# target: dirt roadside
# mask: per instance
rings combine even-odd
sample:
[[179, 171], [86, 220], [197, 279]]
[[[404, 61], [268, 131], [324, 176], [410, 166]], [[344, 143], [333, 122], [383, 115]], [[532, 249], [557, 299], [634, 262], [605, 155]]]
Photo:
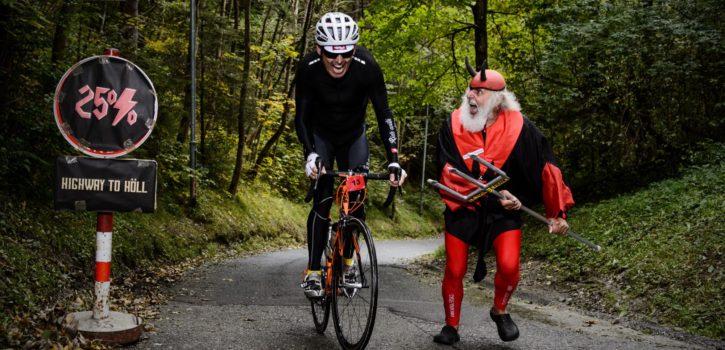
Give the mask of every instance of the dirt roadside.
[[[532, 260], [523, 260], [521, 264], [521, 275], [520, 282], [509, 306], [511, 313], [526, 314], [527, 318], [552, 320], [552, 313], [558, 321], [557, 325], [574, 331], [599, 335], [626, 337], [631, 330], [636, 330], [646, 334], [686, 342], [694, 346], [712, 349], [725, 349], [725, 341], [690, 334], [681, 329], [658, 324], [639, 314], [614, 314], [608, 310], [607, 304], [597, 294], [585, 292], [575, 282], [555, 283], [554, 277], [547, 273], [543, 262]], [[473, 305], [482, 305], [491, 304], [493, 299], [493, 289], [492, 278], [495, 273], [495, 258], [489, 254], [486, 258], [486, 263], [489, 268], [487, 277], [480, 284], [473, 283], [472, 276], [475, 267], [471, 262], [475, 261], [475, 253], [469, 257], [469, 268], [464, 281], [464, 295]], [[445, 259], [436, 259], [429, 255], [414, 260], [407, 268], [409, 272], [418, 276], [420, 280], [434, 288], [439, 288], [445, 264]]]

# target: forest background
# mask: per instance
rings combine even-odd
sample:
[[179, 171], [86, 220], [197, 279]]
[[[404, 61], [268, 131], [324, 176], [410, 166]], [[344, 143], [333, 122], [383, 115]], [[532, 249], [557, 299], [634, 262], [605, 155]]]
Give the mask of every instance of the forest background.
[[[122, 1], [66, 0], [42, 1], [0, 0], [0, 234], [0, 301], [3, 306], [0, 345], [36, 344], [63, 336], [47, 330], [47, 324], [62, 311], [87, 306], [92, 278], [94, 214], [52, 211], [53, 166], [55, 157], [75, 153], [62, 138], [52, 116], [53, 93], [62, 74], [76, 62], [112, 47], [144, 70], [155, 85], [160, 106], [152, 136], [131, 156], [159, 162], [159, 208], [156, 214], [117, 215], [114, 230], [114, 279], [141, 288], [131, 276], [228, 251], [256, 251], [304, 244], [305, 190], [302, 153], [294, 129], [294, 72], [299, 58], [313, 48], [312, 28], [321, 14], [333, 10], [347, 12], [360, 22], [362, 45], [370, 49], [383, 70], [400, 138], [401, 163], [409, 175], [407, 193], [390, 212], [378, 208], [385, 190], [372, 191], [371, 222], [382, 237], [418, 237], [439, 232], [441, 206], [434, 193], [420, 184], [423, 178], [435, 178], [435, 146], [438, 126], [459, 105], [469, 78], [463, 62], [465, 57], [503, 73], [526, 114], [547, 136], [581, 208], [579, 226], [616, 253], [594, 258], [572, 243], [539, 238], [524, 254], [558, 264], [560, 282], [578, 281], [594, 290], [602, 286], [586, 276], [599, 272], [608, 289], [598, 291], [605, 309], [623, 316], [643, 309], [650, 319], [710, 337], [725, 339], [723, 198], [725, 41], [724, 4], [718, 0], [495, 0], [473, 1], [433, 0], [378, 1], [364, 0], [128, 0]], [[191, 167], [190, 3], [197, 7], [195, 168]], [[374, 117], [368, 118], [373, 170], [385, 167]], [[658, 299], [657, 294], [683, 281], [696, 286], [672, 298]], [[116, 308], [132, 307], [134, 299]], [[623, 293], [633, 300], [618, 302]], [[637, 264], [650, 261], [652, 270]]]

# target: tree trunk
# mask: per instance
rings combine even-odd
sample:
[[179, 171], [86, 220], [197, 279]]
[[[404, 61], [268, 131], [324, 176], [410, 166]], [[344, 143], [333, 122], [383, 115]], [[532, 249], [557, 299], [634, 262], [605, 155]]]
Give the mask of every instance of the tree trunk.
[[[221, 60], [223, 56], [224, 39], [224, 35], [225, 31], [223, 30], [219, 30], [218, 39], [218, 43], [217, 60]], [[226, 8], [226, 1], [228, 0], [222, 0], [220, 4], [219, 11], [219, 15], [220, 19], [225, 19], [227, 15]], [[220, 27], [225, 27], [222, 23]]]
[[300, 40], [297, 44], [297, 50], [301, 57], [303, 56], [306, 49], [307, 39], [307, 34], [311, 21], [312, 14], [313, 12], [314, 0], [309, 0], [305, 11], [305, 17], [301, 32], [302, 36]]
[[139, 34], [138, 27], [136, 24], [138, 17], [139, 13], [138, 4], [138, 0], [125, 0], [123, 7], [123, 13], [127, 15], [126, 22], [126, 27], [124, 31], [124, 38], [127, 44], [127, 48], [134, 53], [136, 53], [136, 51], [139, 46]]
[[[184, 75], [185, 76], [189, 77], [185, 85], [184, 94], [184, 105], [188, 107], [189, 113], [182, 115], [179, 124], [179, 128], [177, 134], [177, 142], [181, 144], [186, 142], [190, 127], [191, 103], [191, 99], [196, 97], [192, 96], [191, 87], [191, 57], [192, 53], [198, 50], [191, 51], [193, 50], [190, 44], [187, 51], [187, 59], [185, 65], [186, 71]], [[196, 0], [194, 3], [196, 6], [196, 13], [199, 14], [199, 6], [200, 0]], [[195, 32], [198, 33], [198, 28], [195, 28]], [[199, 26], [198, 20], [195, 27]]]
[[[240, 13], [239, 8], [239, 0], [232, 0], [233, 9], [234, 29], [234, 33], [237, 33], [239, 28]], [[237, 40], [232, 40], [231, 52], [236, 52], [237, 42]], [[249, 49], [249, 45], [245, 45], [245, 50]]]
[[191, 69], [190, 65], [191, 51], [191, 47], [189, 47], [187, 57], [188, 57], [187, 61], [185, 65], [186, 69], [184, 76], [189, 77], [185, 85], [184, 94], [184, 105], [188, 107], [189, 113], [185, 114], [182, 114], [179, 123], [179, 127], [176, 139], [178, 144], [182, 144], [186, 142], [189, 131], [190, 125], [191, 101], [191, 90], [190, 75]]
[[245, 56], [243, 78], [240, 91], [238, 121], [238, 142], [236, 155], [235, 166], [229, 189], [230, 194], [236, 194], [242, 169], [244, 145], [245, 139], [244, 135], [245, 123], [245, 110], [247, 97], [247, 93], [249, 85], [251, 55], [250, 50], [250, 14], [251, 0], [243, 0], [243, 7], [245, 20], [244, 41]]
[[[289, 100], [290, 101], [294, 93], [294, 85], [288, 87], [287, 97], [279, 126], [271, 138], [266, 143], [258, 155], [255, 162], [254, 167], [250, 173], [253, 178], [257, 175], [260, 164], [268, 155], [270, 151], [284, 132], [291, 108]], [[306, 13], [302, 29], [302, 36], [297, 44], [297, 50], [301, 53], [300, 58], [306, 49], [306, 36], [307, 30], [310, 25], [311, 16], [313, 9], [314, 0], [309, 0], [307, 4]], [[287, 67], [285, 81], [289, 83], [289, 74], [296, 66], [295, 62], [291, 62]]]
[[[262, 47], [264, 43], [264, 38], [266, 34], [267, 25], [269, 18], [271, 14], [272, 8], [270, 7], [266, 12], [263, 20], [258, 42], [257, 45], [260, 47]], [[259, 77], [259, 81], [263, 83], [260, 84], [263, 87], [257, 91], [257, 98], [261, 98], [262, 91], [266, 90], [266, 85], [262, 82], [264, 82], [263, 74], [266, 65], [263, 61], [258, 66], [257, 73], [257, 77]]]
[[[260, 65], [257, 75], [261, 84], [262, 88], [258, 93], [259, 97], [267, 99], [271, 94], [272, 89], [269, 88], [270, 85], [268, 80], [272, 77], [273, 73], [273, 68], [269, 68], [268, 73], [266, 69], [267, 65], [266, 61]], [[285, 18], [285, 17], [278, 16], [276, 22], [272, 35], [270, 42], [274, 43], [277, 39], [277, 35], [279, 34], [281, 23]], [[267, 74], [264, 73], [267, 72]]]
[[263, 20], [258, 43], [259, 46], [262, 46], [266, 32], [266, 29], [269, 18], [271, 14], [272, 8], [273, 7], [269, 7], [266, 12]]
[[[288, 91], [288, 98], [284, 104], [284, 108], [281, 116], [280, 123], [275, 132], [272, 136], [265, 144], [259, 153], [257, 157], [253, 168], [250, 175], [255, 178], [262, 162], [268, 155], [270, 151], [279, 139], [283, 133], [285, 129], [289, 115], [291, 107], [289, 101], [289, 92], [294, 90], [290, 87]], [[286, 74], [285, 81], [286, 87], [289, 82], [289, 73], [291, 69], [288, 69]]]
[[51, 57], [51, 65], [55, 68], [57, 64], [65, 55], [67, 44], [67, 26], [70, 10], [70, 0], [61, 0], [61, 6], [57, 18], [53, 41]]
[[[204, 34], [205, 28], [203, 16], [198, 16], [199, 20], [199, 46], [200, 72], [199, 112], [200, 130], [200, 145], [199, 152], [201, 160], [206, 160], [205, 155], [205, 149], [207, 126], [206, 122], [205, 87], [205, 80], [206, 68], [204, 50], [205, 47], [204, 42]], [[203, 11], [202, 5], [200, 3], [199, 8], [200, 12]]]
[[477, 71], [481, 67], [482, 63], [487, 59], [487, 4], [488, 0], [477, 0], [472, 7], [474, 22], [475, 57], [476, 67]]

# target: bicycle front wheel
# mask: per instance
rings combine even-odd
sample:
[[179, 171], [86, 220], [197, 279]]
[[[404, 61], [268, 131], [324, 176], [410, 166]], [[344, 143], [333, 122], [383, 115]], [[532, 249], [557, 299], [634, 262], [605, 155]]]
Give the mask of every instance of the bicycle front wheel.
[[356, 218], [349, 218], [343, 228], [346, 240], [352, 243], [355, 274], [354, 278], [343, 278], [344, 270], [340, 264], [333, 279], [332, 307], [335, 330], [339, 342], [343, 349], [364, 349], [371, 336], [374, 325], [376, 313], [378, 292], [378, 275], [376, 254], [373, 240], [370, 231], [364, 222]]

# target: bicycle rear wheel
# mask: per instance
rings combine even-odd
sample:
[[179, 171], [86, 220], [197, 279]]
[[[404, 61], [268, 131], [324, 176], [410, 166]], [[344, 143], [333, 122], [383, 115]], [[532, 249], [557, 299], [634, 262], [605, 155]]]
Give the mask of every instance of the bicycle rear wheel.
[[330, 312], [330, 298], [327, 296], [323, 296], [325, 297], [310, 300], [311, 303], [313, 319], [316, 331], [321, 334], [325, 332], [328, 323]]
[[[326, 294], [322, 298], [310, 299], [313, 319], [316, 331], [320, 334], [324, 333], [328, 324], [330, 313], [330, 304], [331, 300], [330, 295]], [[322, 277], [323, 289], [326, 283], [327, 270], [323, 264], [322, 271]]]
[[353, 255], [357, 280], [354, 287], [342, 280], [342, 268], [336, 269], [333, 281], [332, 306], [334, 324], [338, 341], [343, 349], [364, 349], [371, 336], [374, 325], [376, 314], [378, 291], [378, 275], [376, 254], [373, 240], [370, 231], [365, 223], [356, 218], [349, 218], [343, 229], [351, 234], [345, 236], [347, 240], [354, 240], [356, 248]]

